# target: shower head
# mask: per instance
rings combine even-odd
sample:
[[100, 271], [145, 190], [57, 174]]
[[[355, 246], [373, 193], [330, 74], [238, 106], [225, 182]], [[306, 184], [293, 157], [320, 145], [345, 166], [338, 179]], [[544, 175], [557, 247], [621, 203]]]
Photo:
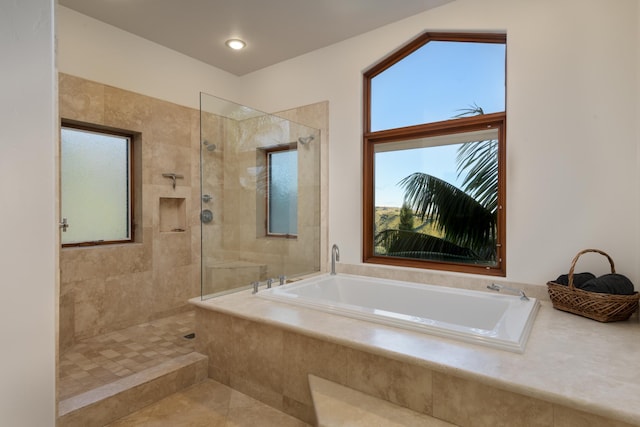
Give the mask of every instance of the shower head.
[[298, 138], [298, 142], [303, 145], [306, 145], [313, 141], [315, 137], [312, 135], [311, 135], [304, 137], [300, 137]]
[[208, 151], [212, 152], [216, 150], [216, 144], [210, 144], [207, 140], [203, 140], [203, 145], [206, 146], [207, 151]]

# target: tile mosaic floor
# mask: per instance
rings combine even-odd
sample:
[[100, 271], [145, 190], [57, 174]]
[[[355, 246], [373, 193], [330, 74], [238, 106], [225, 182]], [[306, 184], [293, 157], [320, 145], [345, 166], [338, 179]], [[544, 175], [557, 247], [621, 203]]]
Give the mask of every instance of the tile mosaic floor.
[[83, 340], [60, 355], [58, 390], [60, 401], [70, 397], [112, 382], [129, 375], [146, 369], [171, 359], [194, 351], [194, 342], [183, 337], [194, 331], [194, 311], [180, 314], [137, 325], [132, 327]]
[[[194, 351], [194, 341], [183, 337], [194, 332], [194, 312], [188, 312], [138, 325], [122, 330], [83, 340], [60, 355], [60, 377], [58, 383], [59, 400], [63, 400], [106, 384], [174, 358]], [[161, 400], [108, 425], [112, 427], [139, 426], [171, 427], [188, 426], [227, 427], [253, 427], [257, 426], [272, 427], [309, 427], [306, 423], [276, 410], [254, 399], [215, 381], [209, 379]]]
[[152, 426], [157, 427], [199, 427], [298, 427], [309, 427], [309, 425], [215, 381], [209, 379], [170, 396], [108, 425], [108, 427]]

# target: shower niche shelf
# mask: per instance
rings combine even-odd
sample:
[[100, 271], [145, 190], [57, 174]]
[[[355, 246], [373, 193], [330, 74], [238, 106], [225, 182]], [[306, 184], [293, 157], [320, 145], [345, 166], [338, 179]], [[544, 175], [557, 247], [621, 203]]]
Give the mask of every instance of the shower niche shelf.
[[161, 233], [170, 232], [186, 232], [186, 205], [185, 198], [177, 198], [161, 197], [159, 200], [159, 207], [160, 231]]

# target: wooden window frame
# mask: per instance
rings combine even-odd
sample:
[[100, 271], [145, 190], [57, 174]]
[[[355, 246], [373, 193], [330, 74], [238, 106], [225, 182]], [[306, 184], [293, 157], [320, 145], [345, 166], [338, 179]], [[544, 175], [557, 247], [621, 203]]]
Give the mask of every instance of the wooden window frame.
[[[465, 117], [443, 121], [371, 132], [371, 82], [373, 78], [431, 41], [473, 42], [506, 44], [506, 34], [456, 33], [424, 33], [379, 62], [363, 73], [363, 251], [363, 262], [377, 264], [496, 276], [506, 276], [506, 128], [507, 124], [506, 107], [504, 112]], [[489, 128], [498, 129], [498, 198], [496, 248], [496, 265], [489, 266], [450, 262], [435, 261], [376, 255], [374, 251], [374, 224], [375, 220], [374, 191], [374, 160], [376, 144], [481, 130]]]
[[136, 134], [125, 130], [111, 128], [106, 126], [89, 124], [70, 120], [61, 120], [61, 128], [67, 128], [107, 135], [112, 135], [129, 139], [128, 148], [127, 182], [128, 188], [128, 212], [129, 216], [128, 221], [129, 239], [91, 241], [61, 244], [62, 248], [73, 247], [87, 247], [118, 244], [135, 243], [135, 206], [134, 159], [134, 144], [136, 140]]
[[278, 152], [293, 151], [297, 151], [297, 143], [293, 142], [288, 144], [282, 144], [261, 149], [264, 154], [264, 161], [266, 169], [265, 196], [265, 236], [276, 238], [297, 239], [298, 235], [297, 234], [283, 233], [272, 233], [269, 226], [270, 222], [269, 208], [271, 199], [270, 194], [271, 184], [270, 180], [271, 176], [271, 168], [270, 155]]

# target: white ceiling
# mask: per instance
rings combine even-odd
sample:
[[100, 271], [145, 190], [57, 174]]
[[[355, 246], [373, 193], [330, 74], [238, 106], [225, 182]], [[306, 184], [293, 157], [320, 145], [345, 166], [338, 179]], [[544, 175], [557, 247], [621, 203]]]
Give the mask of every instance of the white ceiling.
[[[59, 0], [59, 4], [157, 43], [239, 76], [332, 44], [449, 2], [454, 0]], [[248, 45], [243, 51], [232, 51], [224, 45], [225, 40], [233, 37], [242, 38]]]

